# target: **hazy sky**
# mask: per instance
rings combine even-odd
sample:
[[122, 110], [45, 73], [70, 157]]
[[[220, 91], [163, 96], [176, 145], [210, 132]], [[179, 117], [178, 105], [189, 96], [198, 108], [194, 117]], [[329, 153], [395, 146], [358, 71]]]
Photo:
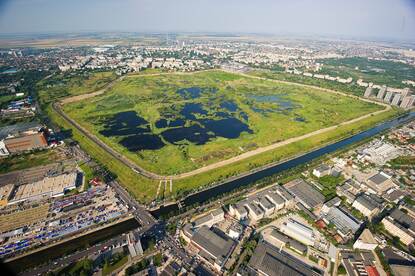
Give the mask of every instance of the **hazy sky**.
[[0, 34], [34, 32], [39, 33], [58, 32], [103, 31], [171, 32], [229, 32], [283, 34], [314, 35], [333, 35], [380, 38], [396, 38], [402, 40], [415, 40], [415, 0], [252, 0], [91, 0], [0, 0]]

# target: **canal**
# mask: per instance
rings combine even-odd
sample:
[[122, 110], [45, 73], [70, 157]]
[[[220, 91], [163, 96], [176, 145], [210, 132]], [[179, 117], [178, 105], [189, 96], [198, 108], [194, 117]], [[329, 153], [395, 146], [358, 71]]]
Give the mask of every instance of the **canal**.
[[[374, 127], [334, 143], [315, 150], [300, 156], [277, 164], [238, 178], [225, 182], [221, 184], [190, 195], [183, 199], [180, 203], [181, 206], [192, 206], [197, 204], [201, 204], [211, 199], [230, 192], [238, 188], [252, 184], [260, 180], [293, 168], [300, 165], [307, 163], [317, 158], [344, 148], [353, 144], [374, 136], [382, 132], [412, 120], [415, 119], [415, 112], [411, 112], [398, 118], [384, 122]], [[170, 216], [170, 215], [179, 213], [180, 211], [179, 205], [177, 203], [166, 206], [163, 206], [150, 212], [157, 218]]]
[[5, 264], [7, 268], [16, 273], [23, 271], [31, 267], [37, 266], [41, 264], [50, 262], [50, 261], [72, 253], [81, 249], [86, 248], [103, 241], [110, 239], [139, 227], [139, 224], [134, 217], [130, 219], [123, 221], [114, 225], [110, 226], [89, 234], [73, 239], [33, 253], [29, 255], [16, 259]]

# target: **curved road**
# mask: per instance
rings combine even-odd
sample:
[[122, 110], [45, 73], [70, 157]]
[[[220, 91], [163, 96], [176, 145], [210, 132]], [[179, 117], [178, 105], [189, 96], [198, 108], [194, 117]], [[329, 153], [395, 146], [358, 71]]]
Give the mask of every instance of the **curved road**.
[[[92, 93], [67, 98], [59, 102], [52, 105], [53, 109], [69, 123], [107, 152], [112, 156], [136, 172], [148, 178], [159, 180], [165, 180], [169, 179], [176, 180], [192, 176], [231, 164], [277, 148], [323, 133], [333, 130], [340, 126], [351, 124], [364, 119], [390, 110], [391, 106], [386, 104], [344, 93], [319, 87], [296, 83], [276, 80], [239, 73], [239, 75], [255, 79], [264, 80], [278, 83], [282, 83], [311, 88], [352, 98], [359, 99], [363, 101], [380, 105], [385, 107], [385, 109], [367, 114], [357, 118], [336, 125], [321, 129], [299, 136], [295, 137], [276, 143], [250, 151], [244, 153], [234, 157], [211, 164], [191, 171], [175, 175], [165, 176], [161, 175], [145, 170], [123, 155], [119, 153], [104, 143], [97, 137], [68, 116], [61, 108], [61, 103], [63, 104], [77, 101], [103, 94], [107, 90], [114, 85], [114, 83], [125, 78], [121, 77], [112, 82], [105, 87]], [[156, 74], [141, 75], [144, 76], [153, 76], [167, 74], [181, 74], [179, 73], [160, 73]], [[192, 73], [181, 73], [184, 74], [193, 74], [199, 72], [194, 72]]]

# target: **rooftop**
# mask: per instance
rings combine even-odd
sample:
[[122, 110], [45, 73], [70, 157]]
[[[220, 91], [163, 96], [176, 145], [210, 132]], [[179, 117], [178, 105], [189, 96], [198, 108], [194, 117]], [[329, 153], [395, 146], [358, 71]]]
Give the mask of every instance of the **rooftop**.
[[7, 136], [11, 135], [13, 136], [18, 134], [22, 132], [25, 132], [30, 130], [39, 129], [43, 126], [36, 122], [28, 122], [26, 123], [21, 123], [5, 126], [1, 128], [0, 129], [0, 140], [2, 140], [6, 138]]
[[377, 185], [379, 185], [383, 183], [389, 179], [391, 178], [389, 177], [385, 174], [381, 172], [379, 173], [378, 173], [369, 178], [368, 180], [376, 184]]
[[223, 265], [230, 254], [234, 248], [235, 242], [224, 233], [217, 229], [210, 229], [206, 226], [202, 226], [192, 237], [192, 241], [202, 248], [209, 255], [208, 259], [212, 259], [221, 266]]
[[274, 276], [281, 275], [287, 276], [308, 275], [314, 276], [319, 275], [323, 275], [323, 272], [319, 270], [304, 263], [298, 259], [284, 251], [282, 251], [263, 241], [259, 242], [249, 262], [249, 267], [266, 275]]
[[319, 192], [310, 185], [303, 180], [301, 179], [296, 179], [285, 184], [284, 186], [288, 191], [294, 195], [301, 201], [306, 204], [309, 208], [314, 208], [321, 204], [325, 201], [325, 197]]
[[62, 174], [57, 176], [51, 177], [46, 177], [39, 181], [32, 183], [18, 186], [12, 199], [10, 202], [17, 202], [34, 198], [47, 195], [53, 197], [62, 194], [66, 189], [73, 188], [76, 183], [77, 173], [70, 173], [68, 174]]
[[353, 234], [360, 228], [361, 222], [360, 222], [355, 218], [345, 212], [341, 209], [337, 207], [332, 207], [326, 216], [325, 219], [334, 224], [339, 232], [345, 236], [349, 234], [349, 233], [353, 233]]

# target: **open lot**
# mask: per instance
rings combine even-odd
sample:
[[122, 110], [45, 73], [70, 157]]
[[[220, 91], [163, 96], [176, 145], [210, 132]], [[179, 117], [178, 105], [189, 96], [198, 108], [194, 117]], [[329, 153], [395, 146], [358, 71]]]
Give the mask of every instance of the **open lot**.
[[339, 94], [329, 93], [313, 88], [284, 83], [278, 83], [220, 71], [211, 71], [192, 74], [168, 74], [141, 76], [130, 76], [117, 83], [104, 94], [77, 102], [68, 103], [64, 107], [65, 112], [93, 134], [143, 168], [161, 175], [175, 175], [193, 170], [298, 136], [345, 122], [369, 113], [380, 111], [383, 107]]

